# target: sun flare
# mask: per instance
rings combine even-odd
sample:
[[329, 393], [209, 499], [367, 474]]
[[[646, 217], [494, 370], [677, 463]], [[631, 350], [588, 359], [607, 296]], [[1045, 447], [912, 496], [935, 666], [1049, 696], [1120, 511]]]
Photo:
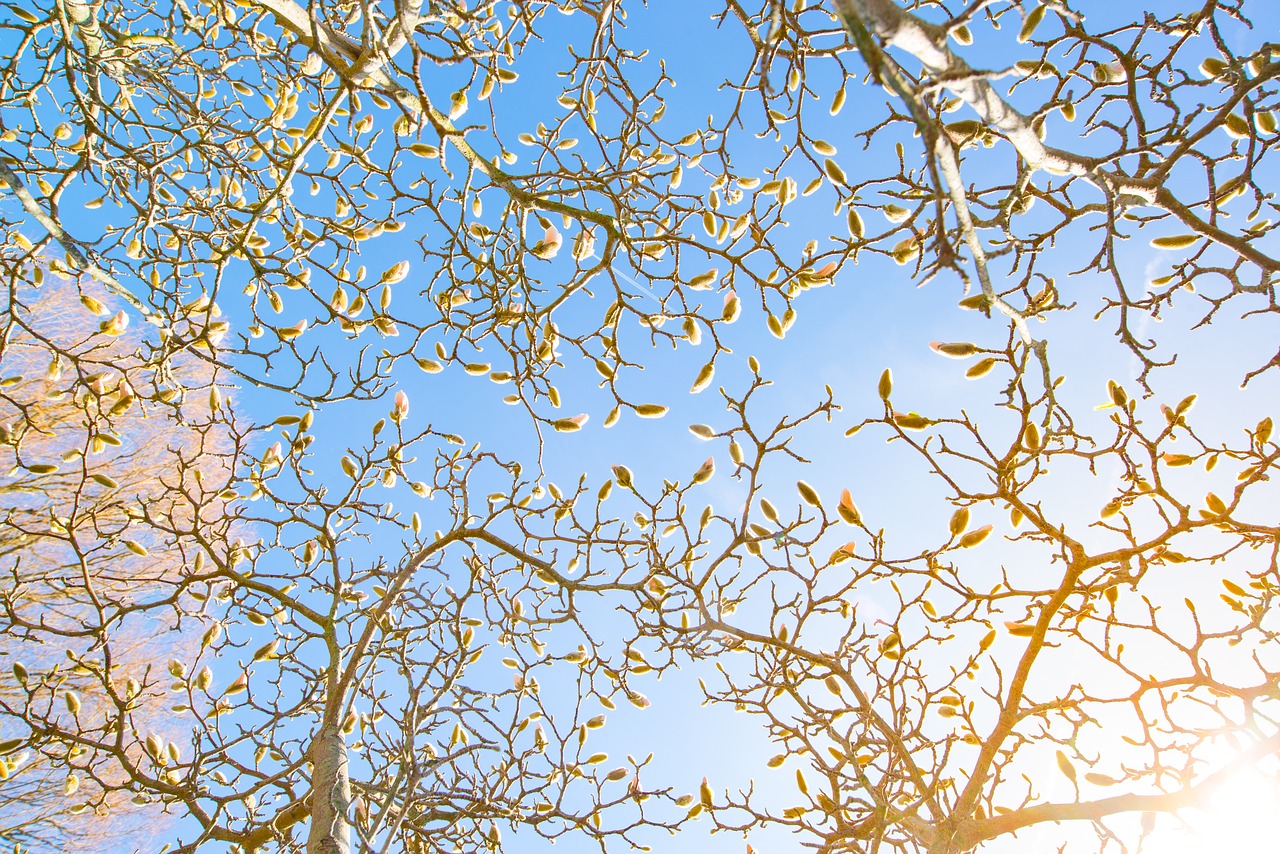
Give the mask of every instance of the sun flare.
[[1181, 821], [1159, 821], [1143, 848], [1152, 854], [1203, 854], [1207, 852], [1230, 852], [1234, 854], [1247, 854], [1276, 851], [1280, 846], [1280, 784], [1257, 770], [1250, 769], [1237, 774], [1214, 792], [1203, 809], [1192, 809], [1182, 812]]

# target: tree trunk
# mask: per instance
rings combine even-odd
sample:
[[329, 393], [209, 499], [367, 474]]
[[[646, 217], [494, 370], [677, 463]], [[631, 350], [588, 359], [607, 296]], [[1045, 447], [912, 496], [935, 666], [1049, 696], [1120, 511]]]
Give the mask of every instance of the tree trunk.
[[307, 846], [307, 854], [350, 854], [350, 829], [347, 816], [350, 794], [345, 744], [337, 723], [326, 723], [314, 739], [310, 751], [313, 768], [313, 784], [310, 829]]

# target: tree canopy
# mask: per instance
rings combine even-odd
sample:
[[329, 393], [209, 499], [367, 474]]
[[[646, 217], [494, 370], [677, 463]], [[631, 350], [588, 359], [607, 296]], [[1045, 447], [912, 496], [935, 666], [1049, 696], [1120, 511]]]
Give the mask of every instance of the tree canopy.
[[[1273, 599], [1280, 586], [1272, 406], [1278, 394], [1274, 149], [1280, 137], [1276, 13], [1261, 1], [1206, 0], [1146, 10], [1082, 0], [729, 0], [687, 8], [616, 0], [19, 1], [0, 13], [0, 266], [7, 298], [0, 341], [4, 624], [13, 673], [0, 692], [5, 786], [57, 787], [68, 814], [147, 815], [169, 850], [495, 851], [552, 839], [601, 850], [705, 844], [708, 831], [750, 851], [802, 844], [833, 852], [958, 852], [1026, 843], [1119, 852], [1212, 824], [1215, 794], [1243, 785], [1272, 806], [1280, 801], [1280, 676]], [[704, 726], [721, 761], [682, 764], [673, 744], [682, 728]], [[30, 847], [29, 821], [5, 810], [0, 836]]]
[[[51, 671], [85, 718], [101, 716], [117, 703], [132, 712], [113, 721], [173, 737], [180, 733], [163, 693], [141, 690], [154, 663], [194, 653], [198, 638], [174, 630], [177, 616], [170, 608], [129, 613], [179, 579], [182, 561], [162, 530], [148, 524], [147, 515], [181, 513], [172, 496], [182, 480], [215, 474], [225, 467], [226, 442], [217, 430], [203, 430], [142, 410], [137, 398], [152, 396], [147, 374], [134, 353], [142, 339], [136, 328], [105, 335], [70, 280], [40, 274], [38, 291], [28, 285], [10, 292], [5, 311], [4, 388], [0, 396], [0, 430], [4, 435], [4, 511], [0, 519], [0, 544], [6, 559], [0, 597], [5, 616], [0, 653], [8, 658], [0, 705], [36, 736], [58, 727], [32, 687], [32, 674]], [[28, 749], [28, 737], [5, 741], [4, 828], [15, 844], [49, 850], [110, 839], [101, 829], [101, 815], [124, 812], [129, 821], [116, 829], [144, 833], [147, 811], [138, 808], [113, 757], [88, 755], [74, 742], [51, 745], [37, 753]], [[102, 287], [84, 287], [87, 303], [107, 314]], [[222, 515], [222, 504], [214, 502], [205, 516]], [[62, 384], [69, 370], [77, 373], [78, 381]]]

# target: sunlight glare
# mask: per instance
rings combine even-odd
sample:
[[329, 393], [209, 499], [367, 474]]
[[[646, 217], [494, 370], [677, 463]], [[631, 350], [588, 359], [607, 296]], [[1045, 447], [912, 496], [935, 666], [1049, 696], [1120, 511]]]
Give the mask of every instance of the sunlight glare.
[[1274, 780], [1255, 770], [1240, 772], [1217, 790], [1210, 798], [1206, 809], [1187, 810], [1182, 815], [1184, 823], [1165, 820], [1158, 821], [1142, 850], [1155, 854], [1202, 854], [1209, 851], [1237, 854], [1251, 854], [1276, 851], [1280, 844], [1280, 788]]

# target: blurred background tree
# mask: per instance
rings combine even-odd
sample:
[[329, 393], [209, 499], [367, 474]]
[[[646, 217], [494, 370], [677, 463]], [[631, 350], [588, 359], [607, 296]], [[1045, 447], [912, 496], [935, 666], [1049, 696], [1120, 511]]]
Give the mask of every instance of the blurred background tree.
[[[85, 720], [106, 718], [104, 738], [118, 725], [177, 737], [163, 694], [141, 691], [140, 685], [164, 670], [166, 661], [188, 655], [198, 647], [198, 636], [182, 632], [173, 613], [148, 609], [143, 620], [129, 618], [181, 579], [183, 553], [146, 521], [144, 511], [162, 516], [179, 512], [173, 493], [194, 486], [197, 471], [214, 478], [226, 464], [226, 435], [182, 421], [181, 408], [156, 400], [140, 349], [143, 335], [122, 323], [104, 289], [39, 270], [6, 265], [8, 301], [0, 315], [4, 330], [0, 364], [0, 465], [6, 473], [0, 492], [0, 548], [6, 562], [0, 593], [4, 614], [0, 648], [7, 670], [0, 698], [7, 778], [2, 790], [4, 820], [0, 835], [16, 844], [45, 850], [108, 843], [120, 833], [153, 833], [170, 822], [159, 810], [132, 803], [124, 771], [103, 757], [82, 758], [77, 744], [50, 742], [59, 726], [25, 689], [44, 674], [78, 697]], [[186, 374], [196, 388], [209, 386], [212, 371], [199, 363]], [[79, 663], [85, 655], [102, 663], [97, 668]]]

